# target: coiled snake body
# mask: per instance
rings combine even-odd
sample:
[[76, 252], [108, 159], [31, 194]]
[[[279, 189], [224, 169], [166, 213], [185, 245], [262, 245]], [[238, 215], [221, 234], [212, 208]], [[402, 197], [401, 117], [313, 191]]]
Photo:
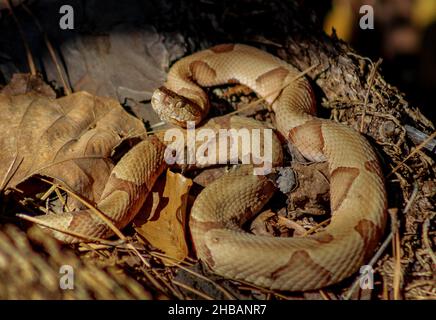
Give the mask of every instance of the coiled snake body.
[[[376, 155], [367, 141], [358, 133], [350, 128], [335, 122], [315, 117], [315, 102], [311, 87], [306, 78], [296, 78], [298, 71], [287, 63], [259, 49], [239, 44], [224, 44], [194, 54], [178, 61], [171, 69], [166, 83], [153, 94], [152, 105], [163, 119], [186, 127], [186, 121], [201, 122], [207, 113], [209, 106], [207, 95], [201, 87], [206, 87], [229, 83], [242, 83], [250, 88], [269, 103], [275, 115], [276, 127], [280, 134], [292, 143], [306, 159], [316, 162], [327, 161], [330, 175], [331, 222], [324, 230], [306, 237], [278, 238], [250, 234], [241, 229], [241, 225], [256, 214], [273, 195], [276, 186], [265, 176], [249, 174], [244, 170], [238, 170], [220, 178], [206, 187], [195, 200], [190, 217], [190, 229], [197, 256], [218, 274], [234, 279], [240, 279], [268, 288], [286, 290], [306, 290], [319, 288], [335, 283], [356, 272], [374, 251], [385, 225], [387, 205], [382, 173]], [[120, 228], [128, 224], [139, 210], [155, 180], [167, 166], [164, 160], [165, 142], [154, 136], [138, 144], [121, 159], [113, 170], [97, 207]], [[47, 225], [94, 237], [108, 237], [111, 233], [106, 224], [88, 210], [77, 212], [38, 217]], [[65, 242], [77, 242], [81, 239], [55, 231], [51, 231], [57, 238]], [[281, 162], [280, 150], [275, 166]]]

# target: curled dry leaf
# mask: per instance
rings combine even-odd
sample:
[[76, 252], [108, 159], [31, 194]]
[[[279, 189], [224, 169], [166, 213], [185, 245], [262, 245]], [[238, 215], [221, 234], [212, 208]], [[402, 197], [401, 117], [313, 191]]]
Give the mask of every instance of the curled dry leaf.
[[328, 164], [324, 163], [302, 164], [294, 161], [292, 168], [298, 178], [298, 183], [297, 187], [293, 189], [289, 195], [288, 211], [297, 216], [301, 214], [309, 214], [319, 216], [327, 213], [329, 206], [329, 192], [330, 188], [329, 181]]
[[[0, 110], [1, 114], [0, 123], [1, 130], [0, 147], [0, 190], [26, 187], [24, 181], [35, 175], [40, 175], [50, 177], [92, 201], [98, 201], [109, 174], [114, 165], [111, 156], [115, 148], [124, 140], [145, 133], [141, 121], [131, 116], [113, 99], [94, 96], [85, 92], [80, 92], [58, 99], [32, 94], [12, 95], [0, 94]], [[76, 203], [69, 207], [73, 209], [80, 204]]]
[[[158, 249], [164, 252], [164, 254], [178, 261], [184, 260], [188, 255], [188, 247], [186, 241], [186, 210], [189, 191], [193, 183], [191, 179], [187, 178], [180, 174], [172, 172], [168, 170], [165, 177], [161, 176], [155, 184], [142, 209], [135, 219], [134, 224], [135, 230], [153, 246]], [[166, 262], [164, 258], [164, 263], [175, 262], [171, 258]]]

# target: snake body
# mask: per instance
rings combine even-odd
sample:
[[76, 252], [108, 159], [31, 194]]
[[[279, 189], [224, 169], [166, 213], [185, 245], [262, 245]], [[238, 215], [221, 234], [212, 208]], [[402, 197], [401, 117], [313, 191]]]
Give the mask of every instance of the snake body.
[[[249, 174], [244, 168], [225, 175], [206, 187], [195, 200], [190, 217], [190, 229], [197, 256], [216, 273], [229, 278], [243, 280], [268, 288], [286, 290], [310, 290], [336, 283], [356, 272], [367, 260], [377, 246], [385, 225], [387, 204], [382, 173], [375, 153], [366, 139], [353, 129], [332, 121], [315, 117], [315, 101], [310, 84], [304, 77], [297, 77], [298, 71], [287, 63], [259, 49], [239, 44], [223, 44], [188, 56], [175, 63], [170, 70], [165, 84], [153, 94], [152, 105], [162, 119], [186, 127], [186, 121], [203, 122], [209, 108], [208, 97], [202, 88], [231, 83], [240, 83], [249, 87], [267, 102], [275, 114], [275, 122], [278, 132], [295, 146], [304, 157], [313, 162], [327, 161], [330, 175], [331, 223], [322, 231], [305, 237], [279, 238], [249, 234], [241, 228], [242, 224], [254, 216], [272, 196], [276, 188], [267, 176]], [[114, 168], [97, 206], [120, 229], [130, 222], [143, 203], [155, 180], [167, 166], [164, 160], [165, 143], [157, 137], [151, 137], [140, 143], [125, 155]], [[111, 231], [104, 222], [87, 210], [78, 212], [44, 216], [40, 218], [43, 224], [95, 237], [108, 237]], [[52, 230], [55, 236], [65, 242], [75, 242], [82, 239]], [[281, 152], [277, 157], [276, 165], [281, 162]]]

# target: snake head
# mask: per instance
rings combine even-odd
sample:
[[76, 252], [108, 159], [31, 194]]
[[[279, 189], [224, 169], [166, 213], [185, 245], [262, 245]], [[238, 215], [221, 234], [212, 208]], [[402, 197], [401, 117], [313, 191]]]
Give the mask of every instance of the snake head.
[[160, 87], [154, 91], [151, 100], [152, 107], [162, 120], [172, 123], [185, 128], [187, 127], [187, 121], [194, 121], [197, 125], [202, 119], [202, 111], [198, 104], [187, 98], [176, 93], [175, 92], [164, 87]]

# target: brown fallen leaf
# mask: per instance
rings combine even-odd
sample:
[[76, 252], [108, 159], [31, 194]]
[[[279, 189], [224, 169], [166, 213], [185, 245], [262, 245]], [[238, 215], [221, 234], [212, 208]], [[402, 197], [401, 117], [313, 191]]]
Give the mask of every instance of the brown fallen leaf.
[[[27, 185], [22, 183], [35, 175], [40, 175], [50, 177], [91, 201], [98, 201], [108, 176], [114, 165], [111, 155], [116, 147], [126, 139], [137, 136], [145, 132], [141, 121], [131, 116], [113, 99], [94, 96], [85, 92], [79, 92], [68, 96], [56, 99], [30, 93], [18, 95], [7, 95], [0, 92], [0, 126], [1, 130], [0, 149], [0, 191], [11, 189], [23, 189]], [[72, 202], [67, 205], [71, 209], [83, 206], [78, 202]]]
[[304, 214], [308, 214], [316, 216], [320, 216], [328, 213], [329, 203], [329, 192], [330, 188], [329, 181], [328, 164], [324, 162], [325, 163], [302, 164], [298, 162], [294, 162], [292, 168], [298, 178], [298, 184], [289, 194], [288, 211], [297, 216]]
[[2, 93], [6, 95], [18, 95], [22, 94], [31, 93], [38, 95], [44, 96], [55, 99], [56, 95], [55, 91], [38, 75], [34, 75], [26, 73], [15, 73], [9, 83], [4, 87], [0, 91]]
[[[154, 247], [162, 251], [168, 256], [178, 261], [184, 260], [188, 255], [188, 248], [186, 240], [186, 210], [189, 191], [193, 183], [191, 179], [185, 177], [180, 174], [167, 170], [166, 177], [161, 176], [155, 184], [142, 209], [133, 222], [134, 227], [138, 234]], [[171, 259], [163, 259], [164, 263], [175, 262]]]
[[[119, 23], [119, 16], [115, 16], [115, 21], [111, 21], [111, 17], [106, 16], [103, 30], [95, 32], [81, 33], [71, 37], [68, 42], [58, 38], [59, 51], [64, 61], [63, 65], [74, 91], [84, 90], [96, 95], [111, 97], [121, 102], [127, 101], [139, 102], [151, 99], [152, 93], [165, 80], [167, 71], [172, 62], [185, 54], [185, 41], [182, 35], [177, 33], [171, 33], [171, 36], [157, 31], [153, 26], [132, 27], [127, 24]], [[47, 74], [47, 79], [58, 81], [58, 71], [50, 56], [46, 55], [41, 58]], [[138, 116], [142, 116], [152, 124], [161, 121], [154, 112], [150, 112], [151, 105], [145, 108], [142, 103], [142, 108], [137, 108]], [[86, 3], [83, 8], [89, 15], [91, 20], [100, 20], [100, 10], [91, 4]], [[51, 38], [56, 42], [56, 34]], [[127, 10], [131, 11], [132, 7], [128, 6]], [[74, 30], [70, 31], [74, 34]]]

